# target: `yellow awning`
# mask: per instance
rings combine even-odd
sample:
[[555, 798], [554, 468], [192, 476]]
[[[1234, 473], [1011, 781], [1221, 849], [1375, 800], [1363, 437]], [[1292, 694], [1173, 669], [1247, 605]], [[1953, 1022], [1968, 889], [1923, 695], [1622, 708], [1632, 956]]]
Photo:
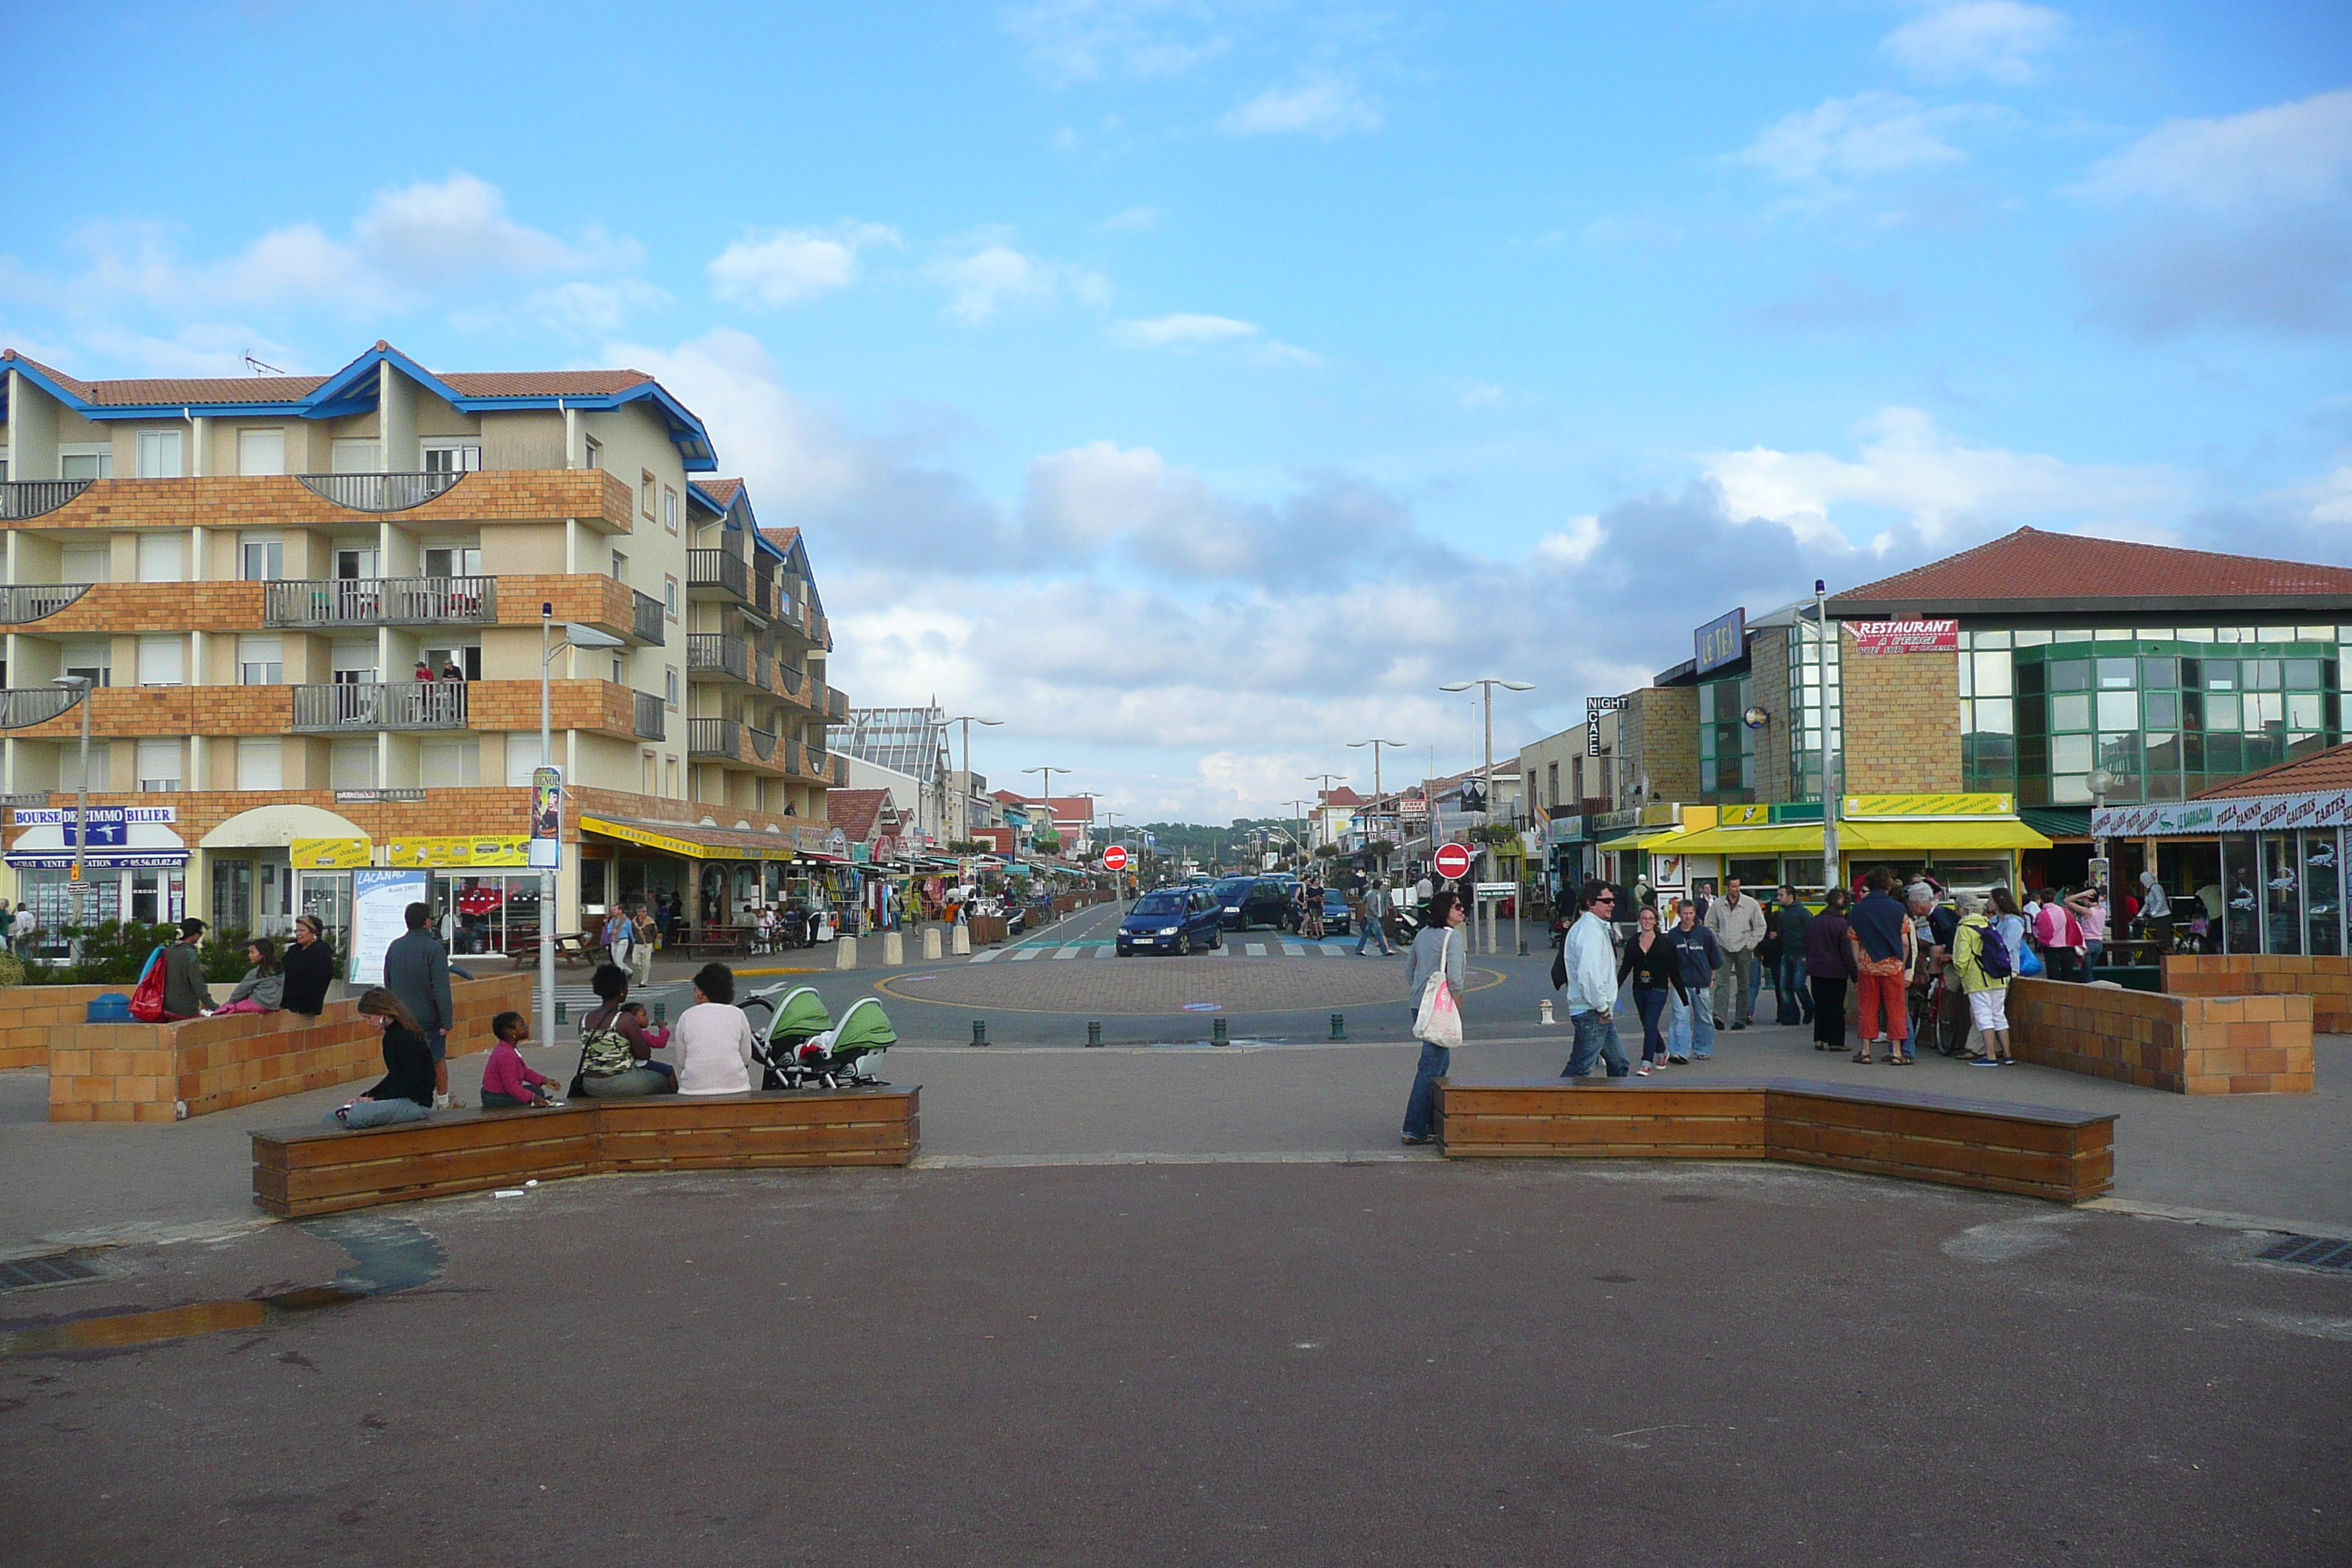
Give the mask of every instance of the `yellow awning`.
[[1675, 852], [1732, 856], [1771, 856], [1809, 853], [1817, 857], [1822, 852], [1822, 830], [1819, 824], [1746, 828], [1711, 828], [1678, 837]]
[[1595, 847], [1601, 851], [1654, 850], [1684, 843], [1691, 835], [1677, 828], [1664, 832], [1643, 830], [1601, 843]]
[[[791, 860], [797, 857], [793, 839], [778, 836], [706, 828], [698, 826], [650, 824], [583, 815], [580, 823], [582, 831], [691, 858], [728, 860]], [[837, 858], [811, 853], [808, 858]]]
[[[1840, 823], [1841, 853], [1907, 851], [2005, 850], [2050, 847], [2053, 841], [2018, 819], [1969, 821], [1893, 820]], [[1819, 836], [1816, 829], [1815, 845], [1818, 850]]]

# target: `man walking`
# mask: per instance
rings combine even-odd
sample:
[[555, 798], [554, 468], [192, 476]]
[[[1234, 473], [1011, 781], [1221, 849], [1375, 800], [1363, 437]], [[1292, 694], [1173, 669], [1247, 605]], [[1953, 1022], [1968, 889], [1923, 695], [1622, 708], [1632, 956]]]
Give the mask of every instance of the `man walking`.
[[1588, 1078], [1597, 1058], [1605, 1061], [1609, 1078], [1627, 1077], [1631, 1068], [1615, 1031], [1612, 1009], [1618, 988], [1618, 966], [1609, 923], [1614, 911], [1615, 894], [1605, 882], [1585, 881], [1579, 894], [1582, 912], [1570, 929], [1554, 968], [1554, 984], [1565, 991], [1573, 1037], [1571, 1053], [1562, 1077]]
[[1385, 915], [1390, 907], [1390, 899], [1384, 886], [1377, 877], [1369, 880], [1361, 894], [1361, 927], [1355, 951], [1357, 956], [1363, 956], [1366, 942], [1377, 941], [1383, 958], [1393, 955], [1385, 932]]
[[407, 931], [386, 947], [383, 983], [407, 1009], [423, 1031], [432, 1057], [435, 1080], [434, 1109], [447, 1109], [458, 1104], [449, 1097], [446, 1057], [448, 1032], [454, 1022], [447, 951], [430, 931], [431, 910], [426, 902], [411, 902], [404, 910]]
[[1724, 896], [1710, 901], [1705, 915], [1705, 927], [1713, 933], [1722, 952], [1723, 966], [1715, 973], [1712, 1003], [1716, 1020], [1728, 1019], [1732, 1030], [1745, 1030], [1752, 1019], [1753, 1003], [1759, 982], [1756, 950], [1767, 932], [1761, 907], [1753, 898], [1744, 897], [1739, 879], [1727, 879]]
[[1791, 886], [1779, 888], [1778, 915], [1781, 942], [1780, 961], [1776, 976], [1777, 1020], [1780, 1025], [1811, 1025], [1814, 1016], [1806, 968], [1807, 931], [1810, 913]]
[[1712, 931], [1698, 922], [1695, 902], [1686, 900], [1676, 902], [1677, 924], [1666, 932], [1666, 940], [1674, 949], [1688, 1002], [1677, 999], [1668, 1044], [1670, 1064], [1680, 1065], [1711, 1057], [1716, 1032], [1710, 985], [1722, 966], [1722, 952]]

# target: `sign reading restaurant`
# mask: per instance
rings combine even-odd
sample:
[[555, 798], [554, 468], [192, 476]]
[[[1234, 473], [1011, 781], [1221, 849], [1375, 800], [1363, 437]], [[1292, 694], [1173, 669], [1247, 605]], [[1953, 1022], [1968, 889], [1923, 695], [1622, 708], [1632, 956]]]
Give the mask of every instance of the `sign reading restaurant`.
[[1858, 653], [1865, 655], [1957, 651], [1959, 622], [1956, 619], [1916, 619], [1847, 623]]

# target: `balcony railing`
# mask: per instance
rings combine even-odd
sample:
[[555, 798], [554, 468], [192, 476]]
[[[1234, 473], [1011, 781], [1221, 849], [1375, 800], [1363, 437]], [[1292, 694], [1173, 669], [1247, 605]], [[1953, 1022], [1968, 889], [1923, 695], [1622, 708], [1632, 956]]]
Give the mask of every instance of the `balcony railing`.
[[495, 576], [394, 579], [374, 578], [279, 581], [265, 584], [264, 625], [283, 627], [320, 626], [467, 625], [494, 622], [497, 617]]
[[751, 685], [749, 647], [741, 639], [722, 634], [689, 634], [688, 637], [688, 665], [689, 671], [703, 670], [720, 673]]
[[788, 661], [780, 659], [777, 666], [779, 683], [782, 690], [786, 694], [796, 698], [800, 696], [806, 678], [804, 671]]
[[300, 685], [293, 687], [293, 732], [311, 732], [352, 730], [407, 730], [465, 729], [467, 724], [467, 683], [452, 681]]
[[93, 481], [87, 479], [64, 480], [26, 480], [0, 482], [0, 521], [11, 521], [29, 520], [58, 510], [79, 496]]
[[379, 513], [412, 510], [446, 492], [466, 476], [461, 472], [395, 472], [392, 473], [309, 474], [296, 476], [301, 484], [331, 503], [350, 510]]
[[632, 693], [635, 700], [634, 727], [635, 734], [641, 739], [662, 741], [666, 739], [665, 701], [658, 694], [636, 691]]
[[0, 625], [20, 625], [41, 619], [71, 605], [92, 586], [87, 584], [0, 585]]
[[827, 688], [824, 710], [829, 722], [840, 722], [845, 721], [847, 709], [845, 693], [836, 689]]
[[68, 710], [82, 697], [79, 689], [52, 686], [0, 689], [0, 730], [21, 729], [46, 721]]
[[690, 588], [716, 588], [730, 594], [740, 600], [750, 600], [750, 570], [742, 556], [722, 549], [695, 548], [688, 551], [688, 582]]
[[762, 762], [771, 761], [773, 757], [779, 736], [775, 731], [763, 730], [747, 723], [744, 727], [745, 735], [754, 758]]
[[835, 787], [845, 787], [847, 782], [845, 758], [835, 757], [832, 761], [830, 770], [830, 784]]
[[647, 595], [632, 590], [634, 598], [632, 633], [639, 641], [654, 646], [663, 646], [665, 642], [665, 607], [662, 602]]
[[690, 757], [718, 757], [739, 761], [742, 755], [741, 725], [735, 720], [694, 718], [688, 721], [688, 752]]

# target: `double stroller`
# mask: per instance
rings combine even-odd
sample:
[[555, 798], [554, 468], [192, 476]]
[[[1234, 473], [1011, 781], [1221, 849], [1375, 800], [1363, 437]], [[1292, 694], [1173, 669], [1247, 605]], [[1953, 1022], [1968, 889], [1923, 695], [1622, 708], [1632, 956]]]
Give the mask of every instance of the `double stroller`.
[[869, 1060], [897, 1042], [895, 1029], [875, 997], [861, 997], [847, 1009], [837, 1026], [833, 1024], [823, 1001], [812, 986], [794, 987], [775, 1003], [773, 1017], [764, 1037], [755, 1041], [754, 1058], [762, 1070], [761, 1089], [879, 1086], [886, 1082], [873, 1074]]

